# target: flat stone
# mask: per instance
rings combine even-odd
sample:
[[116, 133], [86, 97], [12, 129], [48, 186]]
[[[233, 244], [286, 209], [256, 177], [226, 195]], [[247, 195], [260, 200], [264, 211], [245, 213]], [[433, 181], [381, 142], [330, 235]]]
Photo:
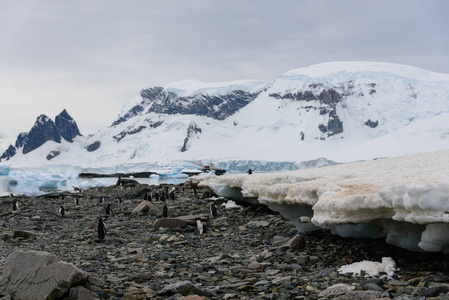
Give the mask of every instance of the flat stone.
[[195, 286], [192, 282], [188, 281], [180, 281], [166, 286], [157, 294], [161, 295], [170, 296], [178, 293], [184, 296], [186, 296], [190, 294], [197, 294], [201, 295], [203, 294], [202, 290]]

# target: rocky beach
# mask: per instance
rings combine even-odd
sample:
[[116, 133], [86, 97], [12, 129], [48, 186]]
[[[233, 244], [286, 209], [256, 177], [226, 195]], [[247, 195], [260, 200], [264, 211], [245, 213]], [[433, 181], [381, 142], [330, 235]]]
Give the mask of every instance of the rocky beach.
[[[320, 230], [304, 235], [299, 243], [291, 240], [298, 234], [294, 226], [280, 215], [264, 206], [253, 206], [224, 208], [227, 199], [215, 197], [202, 188], [191, 189], [189, 184], [156, 186], [130, 183], [86, 190], [74, 193], [56, 193], [35, 197], [19, 196], [0, 198], [0, 285], [0, 299], [17, 299], [16, 295], [8, 290], [5, 269], [9, 270], [7, 257], [18, 251], [45, 251], [85, 272], [82, 279], [55, 298], [62, 299], [316, 299], [449, 299], [449, 278], [446, 274], [444, 255], [437, 253], [415, 253], [388, 245], [383, 240], [345, 239]], [[397, 269], [392, 277], [383, 276], [372, 278], [342, 274], [337, 271], [341, 266], [365, 260], [380, 262], [383, 257], [390, 257], [395, 261]], [[154, 231], [155, 222], [161, 219], [163, 204], [168, 206], [168, 219], [181, 218], [176, 227], [168, 221]], [[163, 202], [152, 197], [152, 203], [145, 206], [144, 195], [162, 194], [175, 189], [174, 200], [169, 197]], [[106, 238], [100, 242], [97, 233], [98, 220], [101, 216], [106, 227]], [[206, 232], [200, 235], [195, 224], [195, 215], [206, 221]], [[219, 208], [218, 217], [209, 217], [209, 207], [212, 202]], [[19, 202], [19, 210], [12, 212], [14, 201]], [[107, 204], [112, 206], [112, 214], [106, 215]], [[62, 217], [58, 211], [62, 205], [66, 214]], [[75, 205], [75, 198], [79, 198], [79, 204]]]

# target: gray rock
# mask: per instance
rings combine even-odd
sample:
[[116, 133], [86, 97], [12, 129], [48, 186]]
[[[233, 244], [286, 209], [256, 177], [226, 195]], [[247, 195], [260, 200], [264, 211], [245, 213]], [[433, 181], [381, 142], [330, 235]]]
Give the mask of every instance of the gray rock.
[[70, 289], [68, 300], [93, 300], [98, 299], [98, 295], [82, 286], [78, 286]]
[[148, 214], [156, 216], [160, 214], [159, 209], [150, 202], [146, 200], [143, 200], [139, 205], [132, 210], [132, 214], [136, 214], [141, 213]]
[[37, 234], [33, 232], [29, 231], [21, 230], [15, 230], [13, 234], [13, 238], [23, 237], [24, 238], [28, 238], [33, 236], [37, 236]]
[[8, 233], [5, 232], [0, 234], [0, 239], [4, 241], [6, 241], [12, 238], [12, 236]]
[[339, 297], [334, 298], [334, 300], [367, 300], [381, 298], [382, 294], [381, 292], [375, 291], [351, 291], [343, 295], [337, 296]]
[[297, 234], [282, 246], [283, 247], [289, 248], [293, 250], [299, 250], [304, 248], [306, 244], [306, 240], [305, 239], [302, 235], [298, 234]]
[[178, 293], [185, 296], [191, 294], [197, 294], [201, 295], [203, 293], [202, 290], [195, 286], [192, 282], [188, 281], [180, 281], [182, 282], [177, 282], [166, 286], [157, 294], [162, 295], [169, 296], [171, 295], [178, 294]]
[[423, 296], [428, 297], [435, 297], [439, 295], [440, 294], [447, 294], [445, 293], [449, 292], [449, 288], [447, 286], [441, 285], [443, 286], [436, 286], [428, 289], [423, 292]]
[[74, 285], [83, 283], [88, 277], [87, 273], [68, 263], [63, 262], [56, 256], [47, 252], [39, 251], [17, 251], [9, 255], [6, 260], [2, 275], [0, 278], [0, 294], [6, 294], [13, 295], [13, 299], [55, 299], [62, 296], [65, 293]]

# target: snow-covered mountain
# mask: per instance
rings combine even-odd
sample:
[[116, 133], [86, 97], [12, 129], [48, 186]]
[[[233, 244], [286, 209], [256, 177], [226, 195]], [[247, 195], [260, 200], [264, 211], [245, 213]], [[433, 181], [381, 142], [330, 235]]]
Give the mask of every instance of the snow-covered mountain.
[[[65, 109], [55, 117], [55, 122], [45, 115], [43, 114], [38, 117], [34, 125], [28, 133], [24, 132], [19, 134], [16, 140], [15, 146], [10, 145], [6, 151], [0, 156], [0, 160], [4, 159], [8, 160], [15, 155], [20, 148], [22, 154], [26, 154], [40, 147], [48, 141], [53, 141], [57, 143], [61, 143], [61, 139], [71, 143], [76, 136], [81, 136], [77, 125], [75, 121], [68, 113]], [[58, 151], [52, 151], [46, 156], [47, 160], [50, 160], [60, 154]]]
[[[8, 161], [13, 167], [40, 166], [44, 164], [79, 166], [85, 168], [122, 168], [139, 166], [144, 169], [150, 164], [164, 165], [176, 160], [210, 162], [237, 165], [270, 162], [299, 162], [323, 157], [338, 161], [351, 161], [386, 156], [393, 156], [449, 148], [449, 74], [436, 73], [409, 66], [369, 62], [333, 62], [292, 70], [282, 75], [275, 82], [251, 81], [239, 81], [223, 83], [204, 83], [192, 80], [170, 84], [164, 88], [158, 87], [141, 90], [140, 96], [126, 104], [111, 126], [88, 137], [76, 136], [71, 143], [67, 140], [50, 141], [25, 155], [20, 151]], [[49, 160], [45, 158], [54, 150], [60, 155]]]

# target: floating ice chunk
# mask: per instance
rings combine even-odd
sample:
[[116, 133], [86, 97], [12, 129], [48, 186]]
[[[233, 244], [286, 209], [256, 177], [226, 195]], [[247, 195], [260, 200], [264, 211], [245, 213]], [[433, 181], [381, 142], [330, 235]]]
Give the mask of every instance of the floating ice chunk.
[[48, 180], [43, 180], [39, 185], [39, 190], [49, 191], [56, 190], [57, 190], [58, 182], [60, 181], [56, 180], [46, 179]]
[[378, 276], [382, 273], [386, 274], [388, 278], [391, 278], [396, 270], [395, 263], [393, 259], [389, 257], [383, 257], [381, 262], [363, 261], [355, 263], [348, 265], [341, 266], [337, 271], [341, 274], [346, 274], [351, 273], [355, 276], [361, 276], [363, 270], [366, 274], [365, 277], [373, 277]]
[[111, 185], [109, 179], [105, 179], [93, 178], [95, 179], [81, 182], [79, 187], [82, 189], [86, 189], [96, 187], [106, 187]]
[[8, 175], [10, 171], [10, 165], [0, 165], [0, 175]]

